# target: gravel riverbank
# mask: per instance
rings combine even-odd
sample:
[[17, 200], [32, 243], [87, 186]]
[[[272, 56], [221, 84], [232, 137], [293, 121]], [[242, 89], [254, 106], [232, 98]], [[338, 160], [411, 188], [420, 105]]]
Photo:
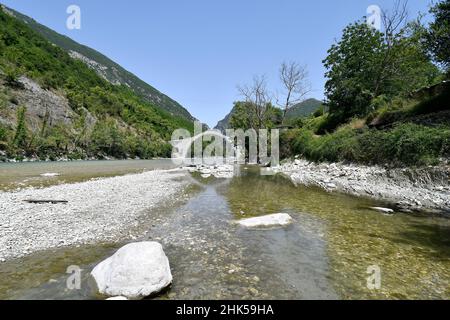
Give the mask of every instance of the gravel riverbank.
[[[64, 246], [77, 245], [102, 242], [112, 242], [137, 237], [131, 232], [139, 226], [139, 219], [154, 208], [164, 204], [170, 204], [185, 197], [184, 189], [187, 185], [187, 181], [182, 179], [186, 173], [175, 170], [156, 170], [138, 174], [128, 175], [102, 179], [98, 179], [80, 183], [59, 185], [41, 189], [27, 189], [16, 192], [0, 192], [0, 261], [24, 256], [42, 250]], [[31, 204], [23, 201], [28, 199], [39, 200], [68, 200], [68, 204]]]
[[298, 159], [293, 162], [285, 163], [276, 170], [288, 176], [295, 184], [317, 186], [329, 191], [336, 191], [358, 196], [364, 196], [392, 203], [395, 209], [406, 212], [415, 211], [423, 211], [450, 214], [450, 167], [440, 167], [396, 169], [389, 169], [373, 166], [365, 166], [336, 163], [330, 164], [326, 163], [318, 164]]

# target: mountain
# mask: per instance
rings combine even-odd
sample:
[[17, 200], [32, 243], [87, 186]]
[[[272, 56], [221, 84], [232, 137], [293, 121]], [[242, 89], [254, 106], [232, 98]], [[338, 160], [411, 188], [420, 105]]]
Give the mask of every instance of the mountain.
[[113, 84], [118, 85], [123, 85], [128, 87], [135, 93], [150, 103], [174, 115], [181, 116], [191, 121], [197, 120], [183, 107], [180, 104], [151, 86], [104, 55], [91, 48], [80, 44], [65, 36], [60, 34], [37, 22], [33, 19], [9, 8], [5, 8], [9, 14], [19, 19], [25, 23], [31, 28], [40, 34], [49, 41], [68, 52], [72, 58], [81, 60], [98, 73], [102, 77]]
[[[307, 117], [311, 115], [323, 106], [322, 102], [316, 99], [311, 98], [300, 103], [292, 107], [288, 112], [286, 116], [287, 119], [293, 119], [299, 117]], [[214, 129], [220, 130], [221, 132], [225, 132], [225, 130], [229, 128], [229, 123], [233, 114], [236, 112], [236, 107], [233, 107], [229, 114], [226, 115], [226, 117], [218, 122]]]
[[18, 18], [16, 14], [0, 6], [0, 159], [11, 158], [57, 159], [62, 158], [80, 159], [93, 158], [146, 158], [170, 156], [171, 150], [170, 140], [173, 131], [179, 128], [193, 129], [193, 123], [185, 117], [166, 111], [128, 86], [114, 84], [85, 63], [49, 40], [30, 26], [31, 22]]
[[214, 128], [214, 129], [219, 130], [224, 133], [226, 129], [229, 129], [229, 125], [232, 115], [235, 113], [236, 107], [232, 107], [234, 108], [228, 113], [224, 119], [220, 120]]
[[323, 106], [323, 102], [313, 98], [304, 101], [294, 106], [287, 112], [286, 117], [288, 119], [292, 119], [300, 117], [307, 117], [311, 115], [318, 110]]

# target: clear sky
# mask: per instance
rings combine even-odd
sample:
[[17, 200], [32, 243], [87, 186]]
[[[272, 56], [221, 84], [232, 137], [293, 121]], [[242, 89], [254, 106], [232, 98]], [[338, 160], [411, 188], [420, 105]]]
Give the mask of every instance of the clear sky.
[[[201, 121], [213, 126], [230, 111], [233, 101], [240, 99], [235, 86], [250, 82], [254, 74], [265, 74], [273, 91], [278, 89], [278, 69], [281, 62], [293, 60], [308, 66], [313, 91], [309, 96], [323, 99], [324, 71], [322, 61], [326, 56], [326, 52], [347, 24], [364, 16], [369, 5], [376, 4], [383, 8], [390, 8], [394, 0], [149, 0], [0, 0], [0, 2], [29, 16], [49, 27], [103, 53], [142, 79], [179, 102]], [[67, 30], [66, 25], [66, 8], [73, 3], [81, 7], [82, 18], [81, 30]], [[420, 12], [427, 13], [430, 0], [409, 0], [410, 17], [414, 17]]]

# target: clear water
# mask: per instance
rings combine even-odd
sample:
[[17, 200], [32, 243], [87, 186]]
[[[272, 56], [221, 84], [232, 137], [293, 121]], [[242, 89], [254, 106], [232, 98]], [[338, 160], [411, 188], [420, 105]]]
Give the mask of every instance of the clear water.
[[[79, 182], [95, 178], [114, 176], [132, 173], [137, 173], [150, 170], [159, 169], [170, 169], [176, 167], [169, 159], [162, 159], [160, 160], [132, 160], [110, 161], [82, 161], [60, 162], [36, 162], [14, 163], [0, 163], [0, 190], [9, 190], [28, 187], [44, 187], [57, 184]], [[40, 175], [46, 173], [55, 173], [59, 176], [47, 177]]]
[[[228, 180], [204, 179], [196, 175], [190, 178], [198, 182], [190, 200], [148, 212], [148, 219], [154, 221], [141, 240], [155, 240], [162, 243], [169, 258], [174, 279], [172, 287], [157, 299], [412, 299], [450, 299], [450, 219], [443, 217], [399, 214], [388, 216], [366, 209], [371, 206], [387, 205], [371, 200], [324, 192], [315, 188], [296, 187], [282, 176], [260, 177], [256, 168], [241, 171], [241, 175]], [[98, 299], [89, 278], [89, 272], [98, 262], [109, 256], [123, 244], [100, 244], [96, 246], [51, 250], [0, 264], [0, 299]], [[233, 223], [236, 219], [278, 212], [288, 212], [296, 221], [290, 227], [261, 230], [247, 230]], [[67, 290], [65, 268], [73, 264], [83, 267], [83, 278], [81, 290]], [[367, 288], [367, 267], [377, 264], [381, 270], [381, 289], [372, 291]]]

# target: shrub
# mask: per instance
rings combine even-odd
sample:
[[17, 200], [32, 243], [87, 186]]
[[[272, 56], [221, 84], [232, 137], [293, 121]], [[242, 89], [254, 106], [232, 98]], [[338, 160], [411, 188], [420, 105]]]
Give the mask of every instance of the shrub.
[[8, 132], [7, 128], [6, 128], [0, 124], [0, 143], [3, 142], [7, 142], [8, 138]]
[[323, 105], [318, 108], [320, 109], [318, 109], [313, 113], [313, 117], [318, 118], [316, 117], [320, 117], [324, 115], [324, 107]]
[[342, 128], [333, 133], [320, 136], [315, 136], [312, 131], [304, 129], [295, 132], [296, 136], [293, 140], [293, 153], [300, 154], [313, 161], [348, 161], [369, 164], [387, 164], [399, 166], [408, 165], [422, 166], [437, 164], [440, 157], [448, 157], [450, 153], [450, 129], [446, 127], [433, 128], [409, 123], [399, 125], [390, 130], [385, 131], [374, 129], [355, 130], [348, 126]]
[[13, 145], [19, 148], [25, 148], [26, 146], [28, 135], [28, 130], [27, 128], [25, 119], [26, 115], [26, 108], [24, 107], [19, 107], [17, 111], [17, 125], [15, 134], [13, 142]]
[[19, 77], [21, 76], [21, 73], [19, 69], [14, 67], [8, 67], [6, 68], [5, 69], [5, 80], [7, 85], [11, 87], [20, 87]]

